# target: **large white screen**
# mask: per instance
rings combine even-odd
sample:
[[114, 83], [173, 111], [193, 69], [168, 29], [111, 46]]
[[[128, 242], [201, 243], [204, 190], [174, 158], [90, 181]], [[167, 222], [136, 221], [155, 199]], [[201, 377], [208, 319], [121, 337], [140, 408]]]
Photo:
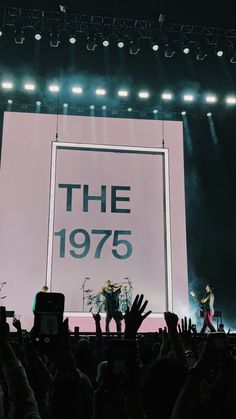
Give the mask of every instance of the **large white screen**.
[[[98, 291], [108, 278], [118, 283], [128, 276], [132, 282], [134, 293], [143, 291], [149, 302], [150, 308], [155, 312], [163, 313], [167, 308], [167, 300], [166, 231], [163, 196], [163, 155], [107, 152], [70, 150], [58, 149], [55, 176], [55, 202], [54, 233], [66, 228], [66, 257], [59, 257], [59, 235], [54, 236], [52, 251], [52, 290], [64, 292], [66, 297], [66, 310], [76, 312], [82, 309], [81, 286], [85, 277], [91, 278], [87, 286]], [[1, 199], [0, 211], [1, 227], [0, 247], [1, 257], [1, 282], [6, 281], [7, 308], [21, 314], [23, 322], [28, 328], [32, 321], [31, 308], [34, 295], [43, 285], [48, 275], [47, 267], [49, 202], [51, 175], [51, 148], [57, 124], [56, 116], [35, 114], [5, 113], [4, 122], [0, 185]], [[187, 299], [187, 283], [184, 194], [183, 149], [182, 124], [180, 122], [164, 121], [165, 144], [169, 165], [168, 172], [170, 209], [169, 214], [170, 229], [171, 293], [168, 305], [178, 312], [186, 311]], [[162, 148], [162, 121], [150, 121], [87, 117], [59, 116], [58, 124], [59, 142], [68, 143], [99, 144]], [[79, 228], [88, 231], [91, 239], [90, 249], [86, 257], [77, 259], [70, 254], [71, 249], [80, 252], [84, 249], [72, 249], [68, 247], [68, 233]], [[132, 254], [126, 259], [115, 258], [112, 254], [114, 234], [115, 230], [132, 231], [130, 236], [122, 236], [132, 243]], [[101, 195], [101, 184], [106, 186], [107, 212], [101, 213], [101, 201], [88, 201], [88, 212], [82, 212], [83, 192], [83, 185], [89, 185], [89, 195]], [[131, 208], [131, 213], [114, 213], [110, 212], [111, 186], [129, 186], [128, 190], [117, 190], [117, 197], [125, 197], [130, 200], [117, 201], [117, 208]], [[94, 257], [99, 236], [90, 232], [101, 229], [112, 230], [111, 236], [103, 246], [100, 259]], [[66, 189], [57, 187], [61, 184], [76, 183], [82, 188], [73, 191], [73, 211], [65, 211]], [[152, 329], [156, 328], [155, 316], [148, 321]], [[116, 247], [120, 253], [125, 252], [125, 246]], [[73, 237], [81, 243], [83, 235]]]

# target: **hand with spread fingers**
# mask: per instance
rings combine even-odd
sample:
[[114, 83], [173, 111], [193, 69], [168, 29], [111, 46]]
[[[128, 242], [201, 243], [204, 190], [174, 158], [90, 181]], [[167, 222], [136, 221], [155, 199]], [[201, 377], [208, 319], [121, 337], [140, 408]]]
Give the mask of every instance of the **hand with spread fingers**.
[[134, 339], [136, 338], [136, 334], [143, 321], [151, 312], [151, 310], [150, 310], [145, 313], [144, 312], [148, 303], [146, 299], [143, 303], [144, 296], [142, 293], [141, 295], [137, 294], [131, 307], [131, 309], [128, 307], [125, 314], [124, 318], [125, 322], [125, 331], [124, 336], [125, 338]]

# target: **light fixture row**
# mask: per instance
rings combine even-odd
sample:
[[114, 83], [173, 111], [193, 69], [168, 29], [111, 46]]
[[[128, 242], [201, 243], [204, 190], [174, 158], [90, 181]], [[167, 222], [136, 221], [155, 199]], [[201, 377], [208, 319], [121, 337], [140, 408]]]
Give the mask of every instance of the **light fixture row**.
[[[201, 39], [193, 42], [187, 39], [171, 40], [166, 37], [162, 40], [160, 35], [159, 39], [149, 38], [149, 42], [154, 52], [156, 52], [161, 49], [165, 50], [163, 55], [167, 58], [172, 58], [178, 51], [184, 54], [188, 54], [193, 50], [196, 60], [201, 61], [203, 60], [208, 56], [211, 49], [218, 58], [228, 53], [231, 63], [236, 63], [236, 46], [233, 42], [227, 44], [226, 40], [220, 38], [212, 44], [205, 42]], [[141, 49], [140, 40], [137, 36], [132, 39], [126, 36], [121, 36], [112, 41], [111, 36], [104, 34], [99, 35], [92, 32], [86, 34], [86, 49], [93, 52], [99, 44], [103, 45], [106, 48], [112, 43], [119, 48], [124, 48], [126, 44], [128, 44], [130, 55], [137, 55]], [[50, 46], [55, 48], [59, 47], [61, 40], [61, 32], [54, 28], [49, 35], [50, 39]], [[15, 28], [15, 34], [14, 39], [16, 44], [21, 45], [24, 43], [26, 37], [24, 29], [21, 25]], [[68, 41], [71, 45], [75, 45], [78, 41], [78, 33], [72, 31], [67, 37]], [[36, 41], [40, 41], [43, 36], [43, 32], [37, 29], [34, 33], [34, 37]], [[4, 35], [3, 28], [0, 28], [0, 38]]]
[[[210, 104], [210, 103], [214, 104], [218, 101], [218, 97], [213, 94], [205, 94], [204, 97], [205, 102]], [[196, 101], [196, 96], [191, 93], [186, 93], [182, 95], [182, 100], [189, 103]], [[4, 81], [0, 84], [3, 90], [13, 90], [14, 86], [13, 82], [9, 81]], [[161, 98], [166, 101], [171, 101], [174, 97], [173, 93], [169, 92], [164, 92], [161, 94]], [[150, 92], [144, 90], [138, 91], [138, 97], [141, 99], [147, 99], [151, 96]], [[225, 98], [225, 102], [232, 105], [236, 104], [236, 95], [227, 95]], [[61, 87], [57, 84], [52, 84], [48, 86], [48, 90], [53, 93], [59, 93]], [[80, 85], [71, 87], [71, 92], [76, 95], [79, 95], [83, 93], [83, 89]], [[36, 85], [32, 83], [25, 83], [24, 88], [26, 91], [33, 92], [36, 90]], [[122, 98], [129, 97], [129, 91], [125, 89], [121, 89], [117, 91], [117, 95]], [[104, 88], [98, 88], [93, 92], [98, 96], [104, 96], [107, 94], [107, 90]]]
[[[106, 111], [108, 110], [106, 105], [102, 105], [101, 107], [96, 107], [92, 103], [89, 107], [90, 111], [92, 112], [101, 110], [105, 112]], [[37, 113], [39, 113], [41, 109], [41, 105], [42, 105], [41, 101], [37, 100], [35, 103], [35, 108]], [[63, 114], [68, 113], [69, 104], [65, 102], [62, 106], [63, 108]], [[179, 112], [176, 112], [176, 114], [180, 114], [181, 116], [186, 117], [189, 113], [185, 110], [183, 110]], [[154, 109], [148, 111], [148, 113], [152, 113], [155, 117], [159, 113], [158, 109], [154, 108]], [[135, 110], [130, 106], [127, 108], [122, 110], [122, 111], [126, 111], [130, 113], [137, 110]], [[7, 102], [8, 106], [9, 106], [8, 110], [11, 110], [11, 105], [14, 103], [12, 99], [8, 99]], [[208, 112], [206, 113], [207, 117], [211, 117], [212, 116], [212, 112]], [[163, 111], [159, 112], [162, 116]]]

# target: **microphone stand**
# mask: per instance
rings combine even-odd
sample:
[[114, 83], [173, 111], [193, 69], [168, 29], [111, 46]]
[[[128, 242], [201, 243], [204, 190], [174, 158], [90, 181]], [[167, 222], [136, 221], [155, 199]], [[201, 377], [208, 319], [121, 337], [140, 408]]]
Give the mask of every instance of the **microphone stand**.
[[91, 278], [87, 277], [86, 277], [83, 282], [82, 287], [81, 285], [82, 295], [82, 307], [84, 313], [85, 310], [85, 284], [87, 281], [88, 280]]

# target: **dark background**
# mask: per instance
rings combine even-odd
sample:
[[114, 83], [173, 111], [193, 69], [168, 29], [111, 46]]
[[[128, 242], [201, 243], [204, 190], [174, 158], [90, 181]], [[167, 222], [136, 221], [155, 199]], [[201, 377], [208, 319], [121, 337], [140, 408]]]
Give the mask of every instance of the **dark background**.
[[[39, 86], [44, 86], [50, 81], [58, 78], [65, 83], [79, 80], [88, 90], [99, 83], [104, 84], [111, 93], [104, 101], [110, 108], [121, 106], [114, 97], [114, 89], [122, 83], [136, 92], [143, 87], [154, 93], [140, 117], [151, 117], [149, 111], [153, 106], [161, 104], [155, 99], [165, 88], [173, 89], [177, 98], [170, 106], [171, 113], [164, 116], [176, 119], [181, 119], [179, 112], [182, 105], [178, 100], [178, 96], [188, 87], [199, 96], [199, 102], [191, 105], [184, 124], [185, 158], [185, 177], [188, 259], [190, 288], [202, 294], [207, 281], [215, 285], [216, 309], [222, 310], [225, 323], [236, 330], [235, 312], [236, 280], [236, 220], [236, 165], [235, 161], [236, 141], [235, 107], [229, 108], [223, 104], [223, 99], [226, 94], [236, 92], [236, 64], [231, 64], [227, 55], [221, 58], [211, 54], [203, 61], [196, 61], [193, 54], [186, 56], [177, 53], [169, 60], [161, 52], [155, 53], [144, 43], [138, 56], [131, 56], [127, 48], [120, 50], [112, 46], [105, 50], [101, 45], [93, 52], [87, 51], [83, 39], [74, 47], [63, 41], [58, 48], [51, 48], [47, 36], [37, 44], [34, 40], [26, 39], [23, 45], [15, 45], [13, 33], [9, 31], [0, 41], [0, 76], [12, 75], [16, 82], [30, 76], [38, 81]], [[120, 1], [102, 1], [69, 1], [65, 3], [68, 7], [68, 11], [94, 15], [157, 20], [160, 13], [165, 13], [167, 22], [214, 26], [225, 28], [236, 28], [236, 0], [218, 1], [150, 1], [140, 2], [136, 0]], [[15, 1], [2, 2], [1, 7], [16, 7], [52, 10], [58, 10], [58, 1]], [[213, 127], [211, 130], [205, 113], [210, 109], [201, 102], [202, 93], [213, 91], [220, 97], [219, 104], [212, 106], [212, 119]], [[19, 104], [26, 103], [26, 110], [31, 111], [23, 94], [17, 90], [14, 98]], [[127, 103], [140, 110], [142, 106], [132, 94]], [[2, 112], [7, 98], [6, 94], [1, 93], [0, 99]], [[39, 95], [40, 100], [49, 101], [43, 87]], [[60, 97], [61, 101], [68, 98]]]

